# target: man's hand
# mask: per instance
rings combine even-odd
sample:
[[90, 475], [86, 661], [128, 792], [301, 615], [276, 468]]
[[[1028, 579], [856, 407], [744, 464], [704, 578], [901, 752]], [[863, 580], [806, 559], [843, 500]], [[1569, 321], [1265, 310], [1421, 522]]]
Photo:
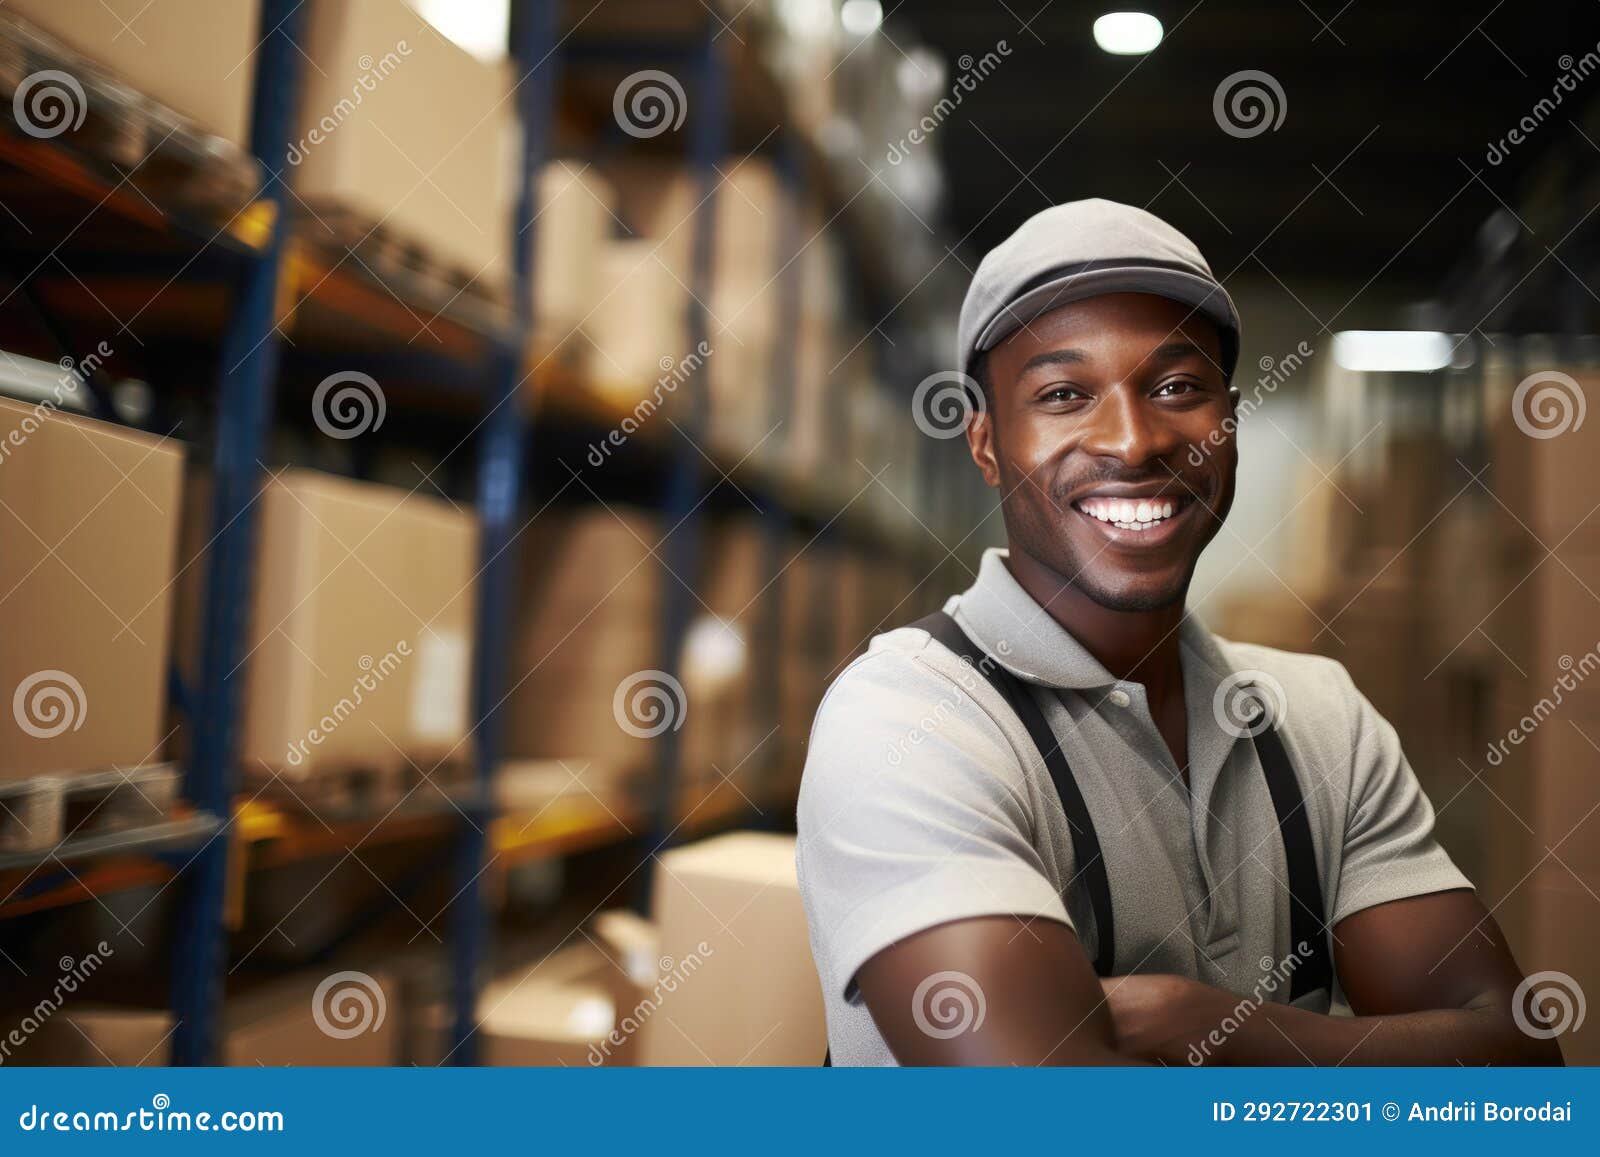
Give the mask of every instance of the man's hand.
[[1112, 1020], [1116, 1049], [1126, 1055], [1169, 1065], [1225, 1064], [1224, 1054], [1230, 1034], [1224, 1030], [1224, 1021], [1242, 1019], [1257, 1007], [1254, 1001], [1182, 976], [1164, 974], [1105, 977], [1101, 982]]

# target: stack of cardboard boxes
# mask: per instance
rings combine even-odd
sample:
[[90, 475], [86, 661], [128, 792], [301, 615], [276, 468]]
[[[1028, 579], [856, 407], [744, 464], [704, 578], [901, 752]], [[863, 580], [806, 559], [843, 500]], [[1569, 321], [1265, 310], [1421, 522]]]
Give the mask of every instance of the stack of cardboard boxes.
[[[1600, 900], [1600, 713], [1600, 494], [1593, 483], [1593, 464], [1600, 455], [1600, 427], [1582, 419], [1581, 402], [1600, 395], [1600, 376], [1593, 368], [1545, 362], [1535, 356], [1522, 364], [1523, 378], [1505, 372], [1490, 378], [1492, 487], [1501, 501], [1505, 535], [1499, 556], [1491, 561], [1501, 598], [1482, 628], [1503, 654], [1493, 685], [1487, 778], [1506, 802], [1495, 844], [1496, 886], [1506, 894], [1500, 916], [1525, 969], [1566, 973], [1587, 993], [1600, 992]], [[1543, 383], [1566, 398], [1566, 417], [1528, 391], [1516, 396], [1518, 382], [1553, 368], [1565, 371], [1567, 382], [1552, 378]], [[1570, 1063], [1600, 1063], [1596, 1037], [1579, 1032], [1561, 1040]]]
[[[4, 608], [4, 646], [0, 648], [0, 690], [7, 708], [0, 718], [0, 784], [75, 776], [161, 761], [184, 453], [179, 443], [62, 412], [49, 399], [33, 405], [0, 398], [0, 601]], [[29, 846], [50, 846], [63, 832], [29, 832]]]
[[[480, 1056], [487, 1065], [581, 1066], [820, 1065], [827, 1045], [820, 984], [812, 961], [796, 875], [794, 838], [766, 833], [736, 832], [670, 850], [657, 858], [652, 919], [648, 922], [622, 910], [600, 913], [582, 933], [531, 966], [491, 981], [481, 994], [477, 1012]], [[445, 1006], [436, 1003], [421, 1013], [427, 1045], [417, 1062], [438, 1063], [448, 1051], [450, 1020]]]

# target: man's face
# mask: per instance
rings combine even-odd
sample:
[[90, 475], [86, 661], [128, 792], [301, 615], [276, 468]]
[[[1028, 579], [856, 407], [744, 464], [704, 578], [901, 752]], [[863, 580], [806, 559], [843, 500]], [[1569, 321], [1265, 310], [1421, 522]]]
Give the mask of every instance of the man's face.
[[1237, 456], [1231, 430], [1222, 423], [1233, 414], [1222, 370], [1219, 333], [1211, 322], [1178, 302], [1149, 294], [1121, 293], [1088, 298], [1050, 311], [1003, 340], [988, 354], [989, 407], [968, 430], [969, 446], [989, 485], [998, 487], [1010, 542], [1107, 608], [1128, 611], [1152, 610], [1182, 599], [1200, 553], [1217, 532], [1232, 503]]

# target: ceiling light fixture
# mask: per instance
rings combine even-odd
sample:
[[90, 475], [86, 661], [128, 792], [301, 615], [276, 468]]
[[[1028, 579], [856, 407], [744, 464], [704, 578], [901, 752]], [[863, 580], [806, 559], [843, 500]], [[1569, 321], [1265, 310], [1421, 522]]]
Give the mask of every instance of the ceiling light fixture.
[[1093, 36], [1098, 46], [1107, 53], [1119, 55], [1138, 55], [1148, 53], [1158, 46], [1163, 36], [1163, 24], [1154, 16], [1146, 12], [1122, 11], [1107, 13], [1096, 19], [1093, 26]]

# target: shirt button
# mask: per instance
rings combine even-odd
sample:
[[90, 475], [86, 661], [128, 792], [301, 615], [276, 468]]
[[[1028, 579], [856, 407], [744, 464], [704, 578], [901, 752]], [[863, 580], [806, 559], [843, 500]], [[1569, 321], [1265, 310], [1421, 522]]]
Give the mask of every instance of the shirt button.
[[1110, 703], [1119, 708], [1125, 708], [1129, 706], [1131, 702], [1131, 698], [1129, 694], [1120, 688], [1116, 688], [1111, 691], [1107, 697]]

